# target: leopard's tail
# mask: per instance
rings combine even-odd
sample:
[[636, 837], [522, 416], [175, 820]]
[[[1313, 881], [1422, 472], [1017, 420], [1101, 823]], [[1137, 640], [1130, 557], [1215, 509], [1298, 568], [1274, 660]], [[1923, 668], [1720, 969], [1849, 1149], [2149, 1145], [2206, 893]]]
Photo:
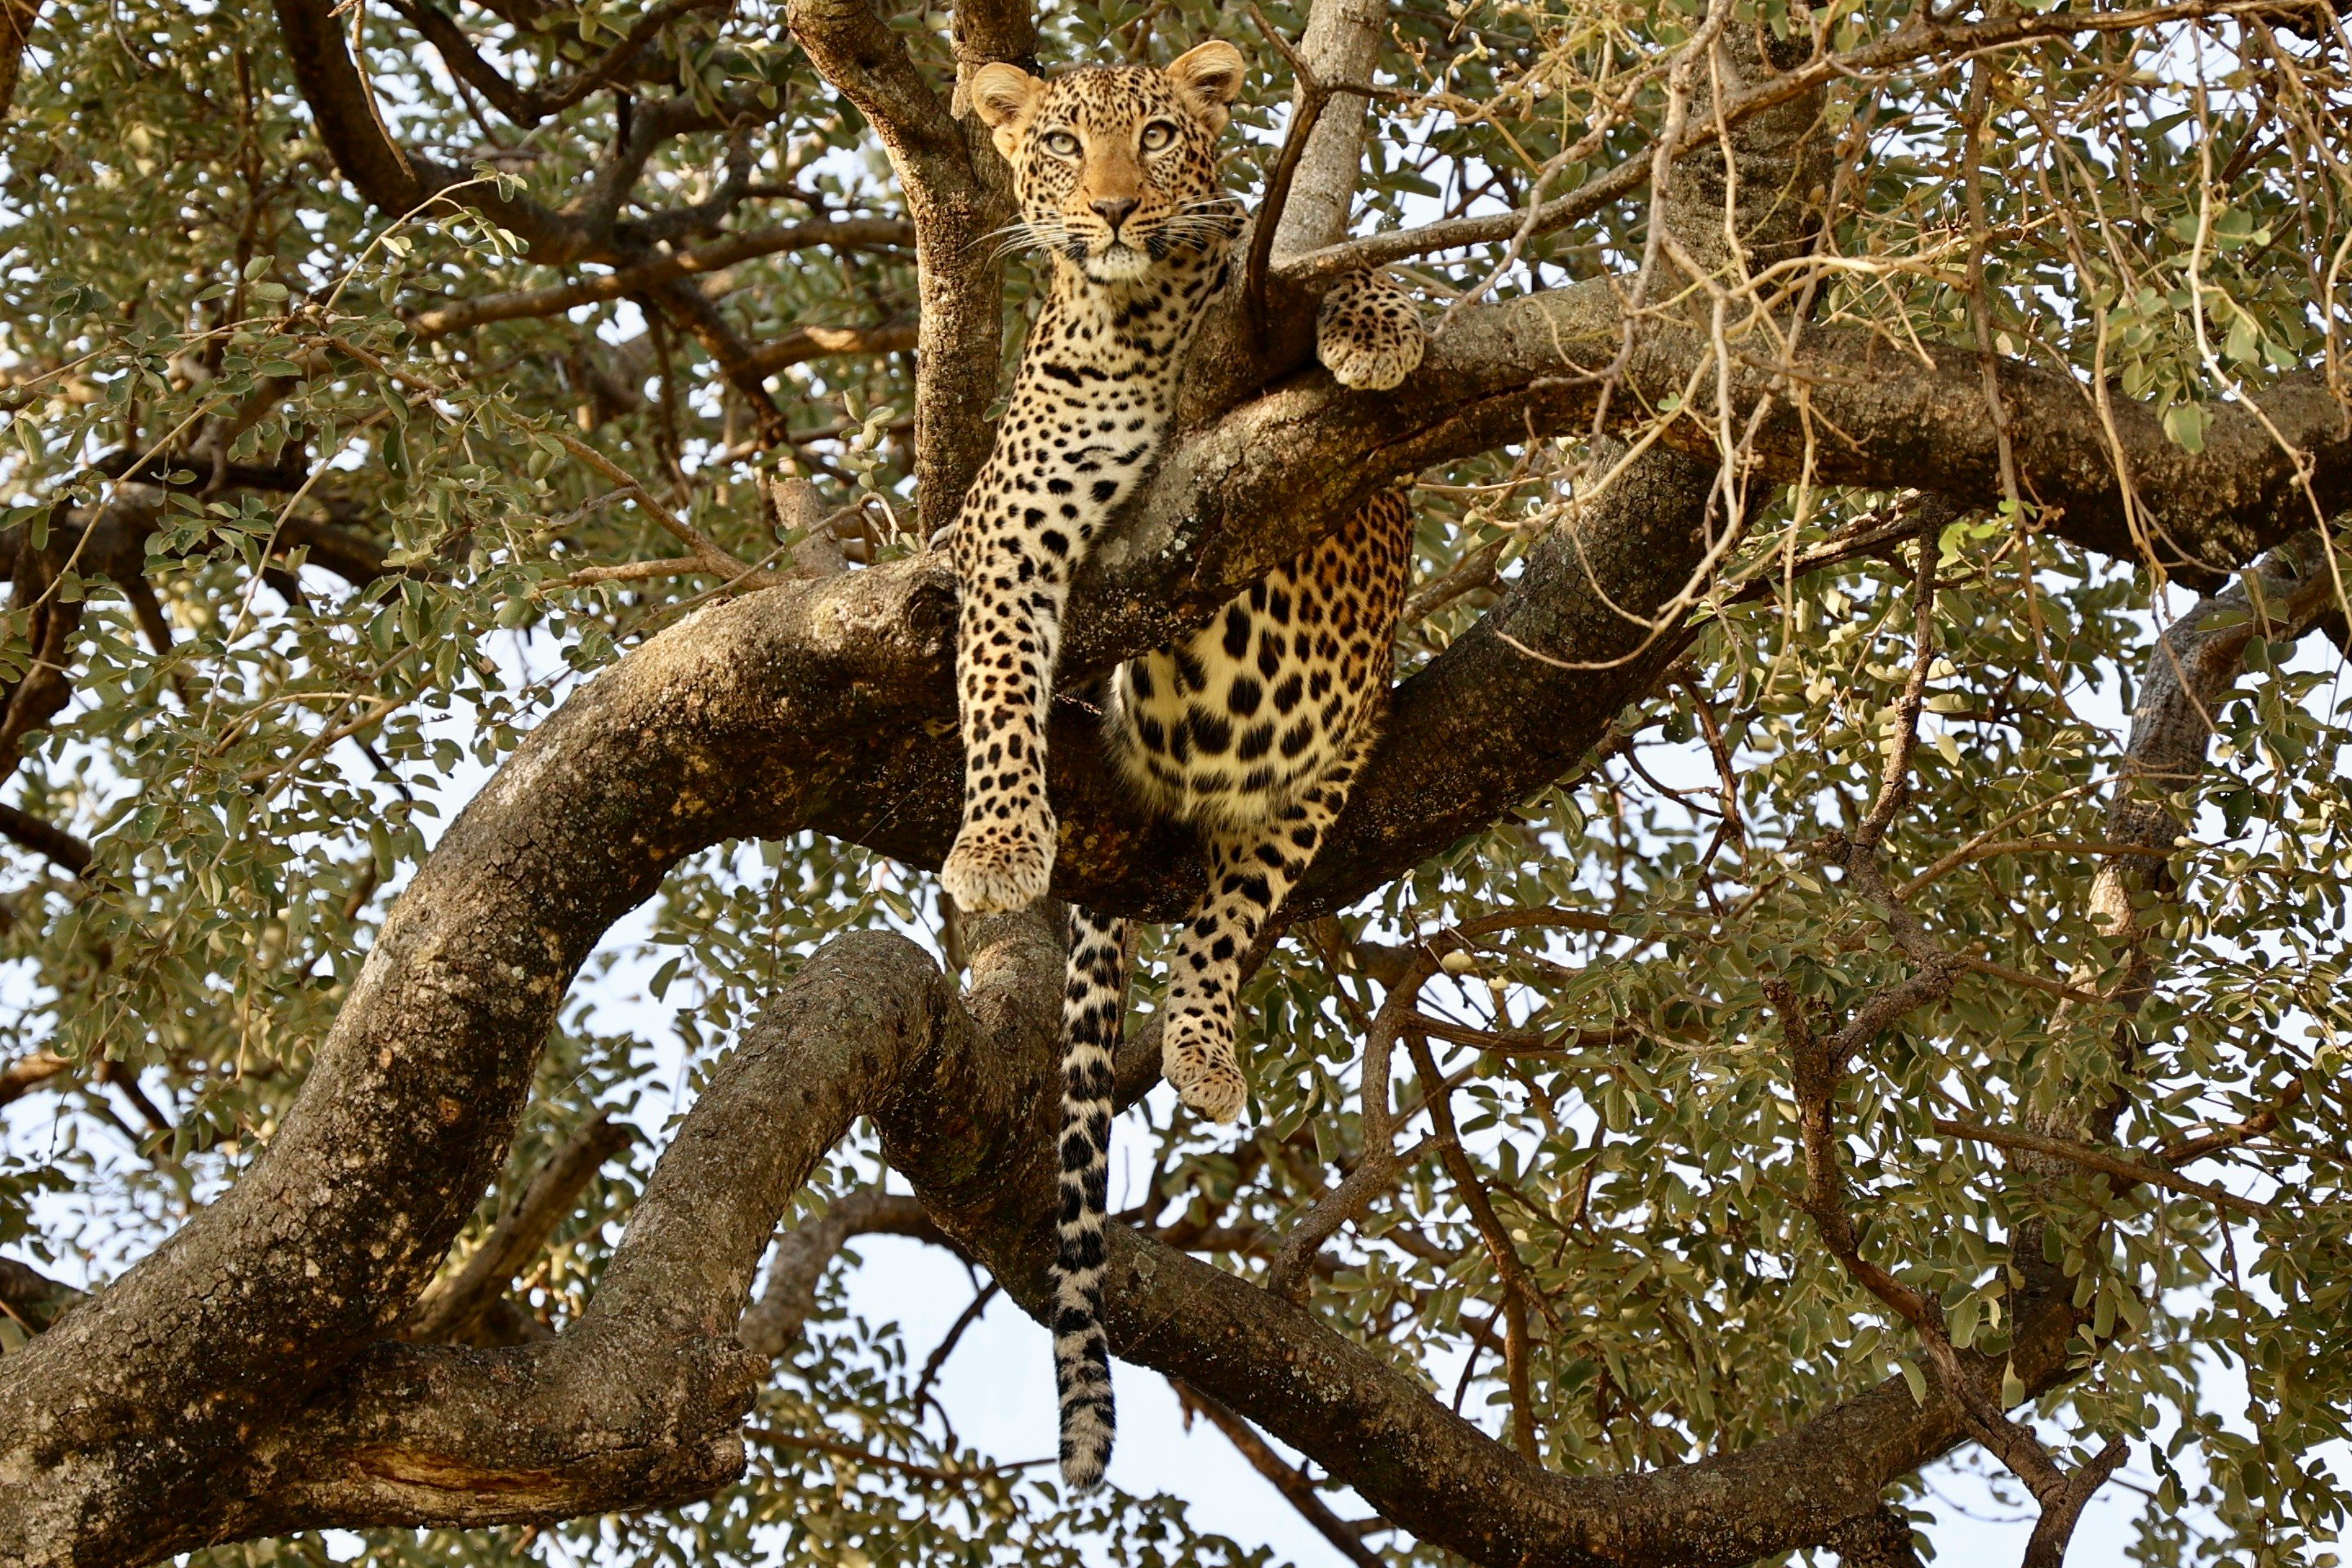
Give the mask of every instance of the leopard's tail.
[[1114, 1058], [1120, 1040], [1127, 984], [1129, 921], [1102, 919], [1072, 908], [1063, 1034], [1065, 1079], [1053, 1328], [1060, 1412], [1060, 1466], [1067, 1484], [1083, 1490], [1099, 1484], [1114, 1443], [1115, 1415], [1107, 1340], [1101, 1323], [1108, 1144], [1114, 1101]]

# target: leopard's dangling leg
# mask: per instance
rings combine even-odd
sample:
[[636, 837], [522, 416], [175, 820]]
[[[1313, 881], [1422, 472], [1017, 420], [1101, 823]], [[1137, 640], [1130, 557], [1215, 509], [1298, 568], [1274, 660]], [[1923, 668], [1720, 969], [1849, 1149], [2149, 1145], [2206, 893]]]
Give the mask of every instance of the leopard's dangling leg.
[[1063, 1032], [1064, 1088], [1053, 1327], [1060, 1415], [1060, 1466], [1068, 1485], [1084, 1490], [1099, 1483], [1111, 1453], [1116, 1424], [1108, 1347], [1101, 1321], [1109, 1131], [1115, 1107], [1114, 1062], [1121, 1037], [1128, 980], [1129, 921], [1101, 919], [1074, 907], [1071, 911]]
[[1030, 547], [1023, 533], [985, 498], [970, 505], [953, 542], [961, 593], [958, 626], [959, 710], [965, 773], [962, 825], [940, 873], [945, 891], [969, 914], [1022, 909], [1045, 892], [1055, 858], [1056, 825], [1045, 794], [1046, 723], [1070, 580], [1065, 563]]
[[1306, 871], [1344, 805], [1372, 740], [1370, 725], [1318, 780], [1262, 823], [1243, 826], [1205, 826], [1202, 832], [1209, 870], [1210, 888], [1176, 938], [1161, 1055], [1164, 1075], [1188, 1106], [1216, 1122], [1232, 1122], [1244, 1107], [1248, 1085], [1234, 1051], [1234, 1019], [1241, 959]]

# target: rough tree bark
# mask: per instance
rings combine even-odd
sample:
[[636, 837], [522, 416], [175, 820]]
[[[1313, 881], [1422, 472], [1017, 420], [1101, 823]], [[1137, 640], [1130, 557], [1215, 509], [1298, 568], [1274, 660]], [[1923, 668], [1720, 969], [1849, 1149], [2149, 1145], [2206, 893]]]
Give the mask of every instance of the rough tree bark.
[[41, 0], [0, 0], [0, 121], [5, 121], [16, 97], [20, 79], [23, 58], [42, 8]]

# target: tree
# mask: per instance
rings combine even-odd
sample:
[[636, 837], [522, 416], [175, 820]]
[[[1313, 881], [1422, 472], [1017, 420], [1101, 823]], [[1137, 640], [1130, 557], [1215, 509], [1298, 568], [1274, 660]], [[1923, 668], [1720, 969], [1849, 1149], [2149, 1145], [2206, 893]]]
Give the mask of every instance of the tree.
[[[1151, 59], [1220, 31], [1259, 65], [1233, 167], [1257, 216], [1157, 479], [1078, 588], [1054, 756], [1062, 898], [1164, 920], [1200, 874], [1182, 836], [1136, 817], [1092, 744], [1087, 681], [1189, 626], [1387, 482], [1415, 481], [1422, 552], [1388, 738], [1251, 985], [1256, 1101], [1238, 1137], [1150, 1102], [1155, 1165], [1114, 1233], [1107, 1325], [1118, 1354], [1171, 1376], [1358, 1560], [1607, 1565], [1917, 1561], [1907, 1516], [1924, 1465], [1976, 1445], [2040, 1510], [2028, 1563], [2056, 1563], [2081, 1508], [2128, 1457], [2147, 1489], [2144, 1561], [2299, 1562], [2342, 1522], [2347, 1239], [2340, 691], [2346, 597], [2331, 525], [2351, 503], [2344, 23], [2312, 0], [2164, 0], [2143, 5], [1370, 4], [876, 9], [871, 0], [227, 5], [10, 0], [6, 321], [13, 591], [5, 653], [12, 1100], [49, 1109], [0, 1173], [0, 1561], [123, 1563], [354, 1527], [383, 1562], [522, 1560], [551, 1549], [809, 1560], [1239, 1559], [1158, 1499], [1070, 1500], [958, 1444], [892, 1347], [838, 1320], [833, 1263], [855, 1237], [889, 1230], [954, 1248], [1034, 1314], [1050, 1252], [1058, 911], [957, 925], [926, 881], [955, 825], [951, 572], [926, 545], [976, 468], [1033, 273], [992, 237], [1011, 217], [1003, 174], [956, 86], [982, 64]], [[1395, 266], [1432, 300], [1428, 362], [1396, 393], [1349, 394], [1310, 363], [1315, 300], [1360, 265]], [[673, 1127], [631, 1141], [650, 1050], [584, 1008], [607, 931], [647, 900], [694, 1094]], [[1156, 1081], [1148, 1021], [1120, 1062], [1126, 1104]], [[1345, 1485], [1381, 1516], [1359, 1531], [1318, 1499]]]

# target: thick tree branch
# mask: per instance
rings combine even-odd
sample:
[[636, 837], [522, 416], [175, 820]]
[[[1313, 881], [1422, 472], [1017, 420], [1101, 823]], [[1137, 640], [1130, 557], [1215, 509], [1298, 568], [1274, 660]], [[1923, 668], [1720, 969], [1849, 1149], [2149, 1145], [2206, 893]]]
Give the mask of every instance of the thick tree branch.
[[441, 56], [444, 64], [452, 75], [471, 87], [509, 120], [530, 126], [542, 118], [529, 104], [534, 95], [520, 89], [482, 57], [455, 21], [431, 5], [408, 0], [392, 0], [392, 5]]
[[0, 835], [48, 858], [68, 874], [78, 878], [87, 870], [95, 854], [89, 844], [73, 834], [14, 805], [0, 804]]
[[[1273, 256], [1285, 258], [1337, 244], [1346, 236], [1363, 163], [1363, 148], [1369, 127], [1370, 99], [1343, 91], [1319, 114], [1304, 147], [1287, 200], [1281, 208], [1272, 245]], [[1370, 83], [1379, 59], [1388, 19], [1387, 0], [1313, 0], [1297, 49], [1298, 58], [1325, 89]], [[1302, 80], [1294, 98], [1294, 114], [1308, 97], [1307, 84]]]
[[[898, 938], [855, 937], [812, 960], [706, 1089], [653, 1174], [597, 1293], [582, 1317], [553, 1341], [497, 1352], [378, 1342], [350, 1361], [299, 1408], [251, 1415], [247, 1436], [214, 1455], [185, 1513], [144, 1509], [78, 1529], [55, 1514], [79, 1489], [36, 1463], [44, 1483], [30, 1499], [0, 1507], [0, 1549], [37, 1561], [133, 1563], [210, 1541], [336, 1523], [476, 1523], [551, 1520], [698, 1496], [740, 1472], [740, 1418], [767, 1364], [734, 1337], [759, 1258], [793, 1193], [856, 1115], [875, 1110], [942, 1048], [971, 1056], [971, 1027], [930, 960]], [[0, 1365], [0, 1381], [67, 1344], [81, 1321], [118, 1305], [110, 1291]], [[0, 1450], [6, 1474], [59, 1425], [54, 1415]], [[158, 1478], [146, 1468], [112, 1479], [152, 1498]]]
[[[916, 233], [920, 331], [917, 374], [915, 460], [920, 526], [926, 536], [951, 521], [992, 442], [984, 418], [1002, 363], [1002, 274], [982, 242], [1012, 216], [1008, 179], [976, 118], [956, 119], [868, 0], [793, 0], [788, 9], [793, 32], [822, 75], [872, 123], [905, 192]], [[1016, 5], [1000, 5], [959, 24], [960, 58], [969, 50], [968, 69], [988, 62], [981, 56], [1000, 48], [1021, 59], [1034, 50], [1034, 33]]]
[[2129, 1446], [2119, 1440], [2108, 1439], [2098, 1451], [2064, 1477], [2063, 1483], [2040, 1498], [2042, 1510], [2021, 1562], [2021, 1568], [2062, 1568], [2068, 1544], [2084, 1510], [2103, 1485], [2128, 1457]]
[[[1402, 1372], [1328, 1331], [1307, 1310], [1116, 1226], [1106, 1292], [1109, 1331], [1118, 1353], [1181, 1379], [1312, 1457], [1407, 1531], [1484, 1563], [1706, 1565], [1739, 1563], [1822, 1540], [1843, 1521], [1875, 1509], [1880, 1488], [1959, 1436], [1958, 1412], [1938, 1403], [1921, 1412], [1900, 1380], [1830, 1410], [1780, 1438], [1699, 1464], [1610, 1479], [1547, 1476], [1445, 1410]], [[988, 1066], [926, 1077], [920, 1099], [898, 1102], [877, 1118], [889, 1156], [949, 1233], [965, 1241], [1027, 1310], [1043, 1311], [1052, 1246], [1050, 1103], [1059, 954], [1048, 921], [1033, 915], [1027, 984], [1000, 986], [983, 1027]], [[970, 1075], [1007, 1061], [1042, 1086], [1024, 1106], [1032, 1121], [977, 1121], [961, 1108], [982, 1093]], [[2014, 1364], [2031, 1387], [2063, 1373], [2073, 1318], [2020, 1320]]]
[[5, 121], [12, 106], [19, 84], [24, 56], [43, 5], [43, 0], [0, 0], [0, 122]]
[[[185, 1520], [180, 1538], [318, 1523], [541, 1517], [649, 1501], [717, 1484], [740, 1458], [728, 1427], [755, 1373], [725, 1352], [758, 1256], [803, 1165], [865, 1110], [935, 1217], [1034, 1310], [1045, 1299], [1059, 942], [1041, 918], [980, 933], [971, 1026], [927, 961], [873, 938], [833, 948], [773, 1027], [837, 1057], [778, 1061], [748, 1047], [730, 1067], [771, 1087], [741, 1097], [717, 1082], [664, 1163], [589, 1315], [553, 1345], [497, 1354], [369, 1345], [380, 1311], [422, 1282], [499, 1156], [564, 981], [606, 924], [646, 894], [676, 858], [719, 837], [772, 832], [865, 773], [810, 753], [806, 739], [855, 728], [873, 699], [839, 678], [855, 668], [926, 679], [940, 657], [944, 609], [883, 569], [730, 604], [648, 645], [552, 717], [454, 826], [393, 915], [298, 1104], [262, 1163], [152, 1258], [0, 1368], [0, 1471], [45, 1475], [39, 1499], [0, 1512], [11, 1545], [70, 1538], [95, 1557], [132, 1554], [121, 1536], [76, 1534], [89, 1485], [132, 1484], [102, 1458], [127, 1441], [143, 1456], [137, 1518]], [[1879, 1489], [1960, 1435], [1955, 1411], [1916, 1408], [1899, 1382], [1822, 1415], [1797, 1434], [1696, 1467], [1604, 1480], [1545, 1477], [1433, 1404], [1416, 1385], [1280, 1299], [1127, 1232], [1112, 1235], [1111, 1334], [1123, 1353], [1181, 1376], [1313, 1455], [1401, 1524], [1483, 1562], [1738, 1563], [1809, 1542], [1875, 1506]], [[2072, 1311], [2020, 1310], [2016, 1368], [2031, 1388], [2063, 1374]], [[257, 1468], [247, 1510], [226, 1519], [201, 1507], [224, 1456], [251, 1453]], [[255, 1443], [307, 1391], [313, 1401], [299, 1430]], [[153, 1422], [201, 1388], [220, 1413]], [[270, 1303], [270, 1331], [255, 1335], [249, 1300]], [[305, 1237], [344, 1235], [353, 1245], [320, 1254]], [[800, 1106], [781, 1138], [770, 1104]], [[797, 736], [803, 771], [776, 768]], [[880, 963], [845, 978], [826, 964]], [[627, 1398], [626, 1420], [595, 1403]]]
[[983, 65], [1003, 61], [1035, 72], [1038, 35], [1034, 7], [1026, 0], [967, 0], [953, 6], [951, 23], [959, 87], [953, 112], [961, 120], [969, 107], [963, 100], [963, 88], [970, 76]]
[[[1915, 1329], [1941, 1393], [1962, 1407], [1967, 1430], [2010, 1468], [2037, 1498], [2042, 1512], [2024, 1558], [2026, 1568], [2057, 1568], [2082, 1510], [2127, 1455], [2126, 1445], [2112, 1440], [2069, 1473], [2053, 1460], [2032, 1429], [2009, 1418], [1979, 1357], [1963, 1357], [1948, 1336], [1941, 1303], [1863, 1255], [1861, 1235], [1850, 1213], [1832, 1105], [1853, 1054], [1901, 1015], [1945, 994], [1954, 963], [1888, 887], [1874, 851], [1906, 797], [1921, 688], [1933, 647], [1928, 610], [1934, 578], [1931, 549], [1922, 538], [1916, 663], [1904, 696], [1878, 800], [1858, 830], [1834, 838], [1832, 858], [1879, 911], [1916, 973], [1874, 994], [1835, 1037], [1821, 1036], [1785, 982], [1764, 985], [1783, 1017], [1808, 1177], [1802, 1203], [1847, 1272]], [[2140, 879], [2144, 889], [2168, 892], [2164, 863], [2139, 849], [2167, 846], [2177, 827], [2167, 807], [2146, 797], [2148, 784], [2180, 789], [2200, 774], [2214, 719], [2253, 637], [2294, 637], [2332, 612], [2338, 590], [2317, 532], [2293, 541], [2221, 595], [2203, 601], [2158, 643], [2105, 835], [2122, 848], [2106, 871]], [[2119, 1194], [2144, 1184], [2184, 1192], [2236, 1213], [2268, 1214], [2266, 1206], [2107, 1153], [2083, 1142], [1935, 1118], [1938, 1132], [1978, 1139], [2024, 1155], [2020, 1169], [2047, 1177], [2068, 1166], [2095, 1169], [2117, 1180]], [[2011, 1238], [2011, 1253], [2032, 1315], [2084, 1320], [2075, 1276], [2056, 1268], [2041, 1245], [2044, 1221], [2028, 1220]], [[2128, 895], [2111, 888], [2104, 912], [2130, 953], [2125, 981], [2108, 996], [2091, 999], [2123, 1012], [2116, 1044], [2128, 1067], [2136, 1058], [2127, 1021], [2153, 989], [2155, 964]], [[2070, 1096], [2046, 1122], [2097, 1137], [2111, 1132], [2126, 1100], [2120, 1089], [2106, 1087]]]
[[0, 1106], [13, 1101], [67, 1071], [72, 1065], [68, 1058], [46, 1050], [36, 1050], [12, 1060], [0, 1068]]
[[1876, 1510], [1851, 1520], [1832, 1532], [1826, 1543], [1838, 1555], [1842, 1568], [1921, 1568], [1908, 1521], [1892, 1508], [1883, 1505]]
[[[2101, 838], [2117, 847], [2095, 874], [2086, 903], [2089, 918], [2128, 954], [2125, 973], [2108, 998], [2124, 1018], [2114, 1036], [2116, 1056], [2128, 1067], [2137, 1065], [2139, 1051], [2131, 1019], [2153, 993], [2160, 962], [2143, 905], [2173, 897], [2178, 888], [2166, 859], [2183, 830], [2175, 800], [2204, 776], [2216, 718], [2242, 670], [2246, 653], [2256, 637], [2289, 643], [2341, 616], [2341, 561], [2330, 563], [2326, 532], [2315, 530], [2294, 539], [2196, 605], [2161, 635], [2143, 673], [2122, 772], [2109, 805]], [[2105, 1085], [2069, 1094], [2035, 1121], [2034, 1133], [2072, 1147], [2110, 1140], [2129, 1102], [2120, 1088]], [[2021, 1150], [2015, 1164], [2029, 1174], [2053, 1180], [2081, 1163], [2053, 1150]], [[2028, 1270], [2051, 1268], [2040, 1255], [2038, 1233], [2019, 1239]], [[2300, 1098], [2300, 1082], [2281, 1093], [2272, 1118]], [[2182, 1163], [2195, 1143], [2163, 1152], [2168, 1163]]]
[[[720, 605], [643, 647], [547, 721], [453, 826], [394, 910], [267, 1156], [170, 1242], [0, 1370], [0, 1556], [115, 1562], [232, 1533], [324, 1523], [537, 1518], [647, 1503], [708, 1488], [740, 1463], [730, 1426], [761, 1365], [732, 1338], [758, 1256], [800, 1174], [851, 1116], [869, 1112], [935, 1219], [1036, 1310], [1049, 1258], [1058, 939], [1032, 921], [986, 941], [969, 1015], [919, 954], [844, 942], [812, 962], [789, 1074], [766, 1051], [738, 1054], [759, 1121], [714, 1086], [664, 1163], [589, 1313], [551, 1344], [497, 1353], [379, 1343], [435, 1268], [504, 1155], [550, 1024], [582, 957], [683, 856], [719, 840], [817, 828], [934, 861], [956, 819], [953, 743], [926, 727], [950, 715], [951, 577], [931, 559], [895, 563]], [[1112, 1233], [1110, 1332], [1123, 1354], [1177, 1373], [1323, 1462], [1404, 1526], [1483, 1562], [1738, 1563], [1818, 1541], [1963, 1430], [1954, 1409], [1916, 1410], [1899, 1382], [1828, 1411], [1791, 1436], [1698, 1466], [1610, 1479], [1546, 1477], [1440, 1409], [1411, 1381], [1290, 1304], [1147, 1239]], [[1460, 311], [1408, 395], [1349, 395], [1310, 374], [1229, 415], [1174, 451], [1149, 499], [1090, 568], [1071, 637], [1075, 674], [1162, 642], [1345, 518], [1373, 486], [1450, 458], [1589, 425], [1623, 333], [1612, 296], [1591, 288]], [[1402, 692], [1391, 741], [1319, 866], [1303, 910], [1364, 893], [1559, 773], [1563, 744], [1503, 723], [1448, 731], [1432, 698], [1465, 671], [1529, 659], [1495, 635]], [[1811, 333], [1794, 366], [1739, 363], [1728, 379], [1736, 405], [1800, 383], [1826, 437], [1817, 479], [1922, 485], [1971, 499], [2000, 489], [1973, 353], [1906, 360], [1863, 339]], [[2301, 384], [2266, 395], [2265, 409], [2311, 460], [2311, 493], [2245, 410], [2219, 409], [2203, 456], [2178, 452], [2142, 408], [2121, 422], [2135, 479], [2184, 555], [2225, 567], [2344, 499], [2352, 449], [2325, 391]], [[1549, 617], [1557, 640], [1516, 639], [1586, 670], [1550, 667], [1521, 712], [1566, 714], [1592, 736], [1638, 679], [1622, 656], [1644, 633], [1606, 605], [1622, 584], [1588, 563], [1618, 559], [1634, 585], [1677, 582], [1629, 515], [1621, 528], [1559, 534], [1549, 574], [1497, 607], [1496, 626]], [[1181, 834], [1139, 826], [1107, 782], [1084, 713], [1066, 704], [1055, 748], [1066, 883], [1107, 910], [1181, 908], [1198, 858]], [[2105, 445], [2079, 386], [2004, 366], [2020, 479], [2062, 535], [2100, 550], [2130, 548]], [[872, 12], [837, 2], [794, 16], [821, 67], [913, 118], [884, 132], [954, 176], [945, 111]], [[1704, 377], [1706, 337], [1662, 326], [1637, 342], [1612, 395], [1617, 420]], [[2028, 1292], [2019, 1311], [2018, 1374], [2038, 1388], [2063, 1374], [2072, 1310]], [[986, 355], [940, 354], [929, 293], [923, 342], [972, 378], [940, 406], [977, 431], [977, 364], [995, 365], [994, 309], [966, 323]], [[1758, 473], [1795, 478], [1806, 451], [1801, 423], [1780, 413], [1757, 425]], [[1704, 499], [1714, 468], [1713, 422], [1703, 402], [1667, 431]], [[1685, 494], [1662, 529], [1685, 558], [1706, 542]], [[346, 51], [344, 122], [373, 116]], [[993, 281], [961, 273], [951, 301], [970, 307]], [[855, 960], [874, 964], [835, 994], [817, 984]], [[916, 210], [919, 244], [962, 231]], [[216, 1479], [243, 1467], [225, 1513]], [[1430, 777], [1433, 742], [1460, 738]]]

